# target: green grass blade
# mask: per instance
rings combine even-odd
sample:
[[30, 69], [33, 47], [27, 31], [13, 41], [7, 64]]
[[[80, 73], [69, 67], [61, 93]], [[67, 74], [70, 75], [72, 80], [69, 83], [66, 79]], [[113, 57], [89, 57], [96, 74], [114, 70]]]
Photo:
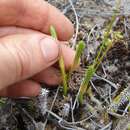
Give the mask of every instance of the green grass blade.
[[[67, 96], [68, 85], [67, 82], [67, 76], [65, 71], [64, 60], [62, 55], [61, 53], [59, 60], [59, 65], [62, 77], [63, 83], [63, 92], [64, 96]], [[57, 40], [57, 34], [55, 29], [52, 25], [50, 28], [50, 32], [52, 37]]]
[[51, 24], [50, 29], [51, 36], [55, 39], [57, 39], [57, 34], [55, 29]]
[[6, 103], [4, 99], [0, 98], [0, 107], [1, 107]]
[[84, 41], [79, 41], [79, 42], [76, 48], [76, 52], [73, 65], [72, 64], [72, 69], [76, 68], [78, 65], [80, 61], [81, 56], [85, 48], [85, 44]]
[[76, 47], [76, 51], [74, 59], [74, 61], [67, 76], [68, 81], [69, 80], [74, 69], [76, 69], [80, 62], [80, 59], [83, 52], [85, 48], [85, 44], [84, 41], [80, 40], [82, 41], [79, 41], [77, 46]]
[[67, 76], [65, 70], [64, 61], [62, 56], [60, 56], [59, 63], [59, 64], [61, 71], [63, 82], [63, 92], [64, 96], [67, 96], [68, 87], [67, 82]]
[[[116, 8], [110, 22], [106, 28], [106, 33], [105, 31], [104, 37], [102, 43], [102, 44], [98, 53], [94, 62], [95, 62], [95, 67], [97, 62], [99, 64], [100, 61], [101, 63], [100, 57], [102, 57], [102, 52], [106, 53], [106, 51], [104, 51], [104, 45], [107, 50], [107, 47], [109, 48], [109, 45], [106, 43], [108, 43], [109, 36], [111, 32], [113, 25], [117, 17], [117, 13], [118, 13], [121, 1], [122, 0], [118, 0], [116, 1], [117, 5], [116, 3]], [[104, 56], [106, 55], [104, 54], [103, 54]], [[107, 44], [108, 46], [105, 45]], [[98, 68], [97, 66], [96, 68]]]
[[90, 65], [86, 71], [85, 76], [81, 84], [80, 89], [79, 97], [79, 101], [82, 105], [83, 100], [83, 96], [85, 92], [86, 92], [88, 88], [89, 82], [94, 74], [95, 73], [95, 69], [93, 65]]

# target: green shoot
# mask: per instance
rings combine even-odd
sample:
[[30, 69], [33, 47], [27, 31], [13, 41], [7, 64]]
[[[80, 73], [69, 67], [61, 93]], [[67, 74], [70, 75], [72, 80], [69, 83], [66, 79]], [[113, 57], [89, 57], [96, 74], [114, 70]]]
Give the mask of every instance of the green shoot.
[[52, 37], [57, 40], [57, 34], [55, 28], [52, 26], [50, 26], [50, 32]]
[[65, 70], [64, 61], [62, 55], [59, 60], [59, 65], [60, 67], [63, 80], [63, 93], [65, 97], [67, 95], [68, 87], [67, 80], [67, 76]]
[[127, 125], [127, 130], [130, 130], [130, 124]]
[[68, 80], [69, 80], [72, 73], [75, 68], [77, 68], [77, 66], [78, 66], [80, 62], [80, 58], [85, 48], [85, 44], [84, 41], [79, 41], [79, 42], [76, 47], [76, 51], [74, 61], [72, 65], [68, 74]]
[[[115, 97], [114, 98], [109, 106], [108, 110], [107, 110], [109, 114], [110, 114], [116, 117], [120, 117], [125, 115], [126, 113], [126, 109], [129, 113], [129, 108], [130, 108], [129, 104], [130, 100], [130, 87], [129, 86], [122, 91]], [[126, 105], [123, 104], [127, 103], [126, 104]], [[120, 113], [119, 111], [120, 109]]]
[[80, 58], [85, 48], [85, 44], [84, 41], [79, 41], [78, 45], [76, 47], [76, 52], [73, 65], [72, 64], [71, 70], [72, 70], [78, 66], [80, 61]]
[[5, 104], [5, 100], [1, 98], [0, 99], [0, 107], [1, 107]]
[[111, 41], [108, 37], [105, 41], [103, 41], [102, 45], [98, 53], [98, 57], [97, 55], [96, 59], [93, 64], [94, 64], [94, 66], [95, 70], [97, 70], [102, 61], [106, 55], [107, 53], [113, 45], [112, 39]]
[[[67, 75], [66, 75], [64, 61], [63, 56], [64, 55], [60, 54], [59, 62], [59, 66], [60, 68], [63, 81], [63, 93], [65, 97], [67, 94], [68, 87], [67, 84]], [[57, 40], [57, 34], [55, 29], [52, 25], [50, 28], [50, 32], [52, 37]]]
[[81, 84], [80, 89], [79, 97], [79, 101], [82, 105], [83, 101], [83, 96], [85, 92], [86, 92], [88, 88], [89, 82], [94, 74], [95, 72], [94, 66], [92, 65], [90, 65], [86, 71], [85, 76]]
[[103, 39], [102, 44], [96, 58], [94, 62], [94, 66], [96, 69], [97, 71], [97, 69], [105, 56], [109, 50], [113, 45], [114, 41], [110, 40], [109, 37], [112, 31], [112, 28], [115, 21], [116, 21], [117, 13], [118, 12], [121, 1], [122, 0], [117, 0], [116, 8], [109, 24], [106, 29], [106, 33], [105, 31]]
[[[105, 33], [104, 34], [102, 43], [100, 48], [99, 49], [98, 53], [92, 65], [90, 65], [86, 71], [85, 76], [82, 82], [80, 88], [79, 97], [79, 101], [82, 105], [83, 99], [83, 97], [86, 92], [88, 89], [88, 87], [89, 83], [96, 71], [103, 60], [107, 53], [113, 45], [115, 41], [114, 40], [116, 39], [112, 39], [112, 41], [109, 37], [112, 31], [112, 28], [117, 16], [117, 11], [115, 11], [114, 15], [113, 15], [109, 25], [108, 26]], [[120, 8], [117, 6], [116, 10], [117, 10]], [[118, 1], [119, 3], [117, 4], [120, 4], [120, 0]], [[118, 39], [120, 36], [119, 34]]]

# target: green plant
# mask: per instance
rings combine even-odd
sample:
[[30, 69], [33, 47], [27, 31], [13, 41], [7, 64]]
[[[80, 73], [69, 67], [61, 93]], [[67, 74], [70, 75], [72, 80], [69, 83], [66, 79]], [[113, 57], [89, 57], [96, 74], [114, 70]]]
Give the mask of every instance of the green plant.
[[2, 107], [6, 102], [3, 98], [0, 98], [0, 107]]
[[71, 68], [72, 72], [73, 70], [74, 69], [78, 66], [80, 62], [80, 58], [85, 48], [85, 44], [84, 41], [81, 40], [81, 42], [80, 40], [76, 47], [76, 52], [73, 64]]
[[[62, 51], [59, 58], [59, 65], [61, 72], [63, 83], [63, 93], [65, 97], [67, 94], [68, 88], [67, 79], [67, 75], [65, 71], [65, 68], [63, 56]], [[50, 28], [51, 37], [52, 36], [56, 41], [57, 39], [57, 34], [55, 29], [52, 25]]]
[[[59, 60], [59, 64], [62, 76], [63, 82], [63, 92], [65, 97], [67, 94], [68, 88], [68, 84], [67, 83], [70, 77], [70, 76], [75, 68], [79, 65], [80, 59], [81, 56], [85, 48], [85, 44], [84, 41], [80, 40], [82, 41], [79, 41], [78, 45], [76, 47], [76, 52], [75, 56], [74, 61], [71, 67], [68, 76], [65, 71], [64, 60], [62, 54], [60, 56]], [[57, 40], [57, 34], [55, 29], [52, 25], [50, 28], [50, 32], [52, 37]]]
[[90, 65], [86, 71], [85, 74], [85, 76], [81, 84], [80, 89], [79, 95], [78, 99], [79, 97], [79, 101], [82, 105], [83, 100], [83, 96], [86, 91], [88, 88], [89, 82], [94, 74], [96, 70], [95, 69], [93, 65]]
[[[79, 101], [82, 105], [83, 99], [83, 97], [86, 92], [88, 88], [89, 83], [91, 79], [97, 70], [99, 66], [103, 60], [107, 53], [114, 44], [118, 40], [123, 37], [120, 35], [122, 34], [115, 32], [117, 33], [113, 33], [112, 30], [112, 28], [117, 16], [117, 10], [120, 8], [117, 6], [115, 11], [114, 15], [113, 15], [109, 25], [107, 27], [103, 37], [103, 40], [100, 47], [97, 55], [92, 65], [88, 66], [88, 69], [86, 71], [85, 76], [82, 82], [80, 88], [79, 97]], [[113, 34], [113, 38], [111, 39], [109, 38], [111, 33]], [[120, 0], [119, 2], [118, 0], [119, 3], [116, 5], [120, 5]]]
[[130, 130], [130, 124], [127, 125], [127, 130]]
[[50, 32], [52, 37], [57, 40], [57, 34], [55, 29], [54, 26], [50, 26]]
[[119, 93], [119, 94], [114, 97], [110, 105], [109, 106], [108, 110], [107, 110], [109, 114], [110, 114], [116, 117], [120, 117], [124, 116], [127, 112], [130, 112], [130, 87], [128, 86], [123, 90]]
[[[115, 43], [120, 39], [124, 38], [123, 37], [120, 32], [114, 32], [113, 33], [112, 28], [117, 16], [117, 11], [119, 8], [120, 2], [122, 1], [118, 0], [118, 2], [114, 15], [113, 15], [109, 25], [106, 28], [106, 30], [103, 36], [103, 39], [97, 55], [93, 63], [94, 64], [89, 65], [88, 68], [85, 73], [85, 76], [80, 86], [79, 96], [79, 102], [82, 103], [84, 94], [85, 94], [88, 88], [89, 83], [91, 79], [97, 70], [99, 66], [103, 60], [107, 53], [114, 44]], [[73, 65], [71, 67], [68, 75], [66, 74], [65, 69], [63, 55], [61, 54], [60, 53], [59, 64], [62, 76], [63, 82], [63, 92], [65, 97], [67, 95], [68, 87], [68, 79], [70, 79], [70, 76], [72, 72], [78, 65], [79, 64], [81, 55], [85, 47], [85, 45], [83, 41], [80, 41], [77, 46], [76, 48], [76, 52]], [[55, 28], [52, 25], [50, 28], [50, 32], [53, 38], [55, 38], [57, 41], [57, 36]], [[111, 39], [110, 37], [111, 35]]]
[[76, 51], [73, 63], [68, 74], [68, 80], [69, 80], [71, 75], [75, 68], [79, 65], [81, 56], [85, 48], [85, 44], [84, 41], [80, 40], [82, 41], [79, 41], [76, 47]]

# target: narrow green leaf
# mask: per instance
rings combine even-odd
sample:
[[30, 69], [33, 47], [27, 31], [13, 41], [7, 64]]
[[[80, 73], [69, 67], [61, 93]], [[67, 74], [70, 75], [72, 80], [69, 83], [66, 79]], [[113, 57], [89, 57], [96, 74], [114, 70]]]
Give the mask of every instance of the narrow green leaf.
[[57, 39], [57, 34], [55, 29], [51, 24], [50, 28], [50, 32], [52, 37], [56, 39]]
[[85, 48], [85, 44], [84, 41], [79, 41], [79, 42], [76, 48], [76, 52], [73, 65], [72, 68], [73, 69], [77, 67], [80, 61], [81, 56]]
[[95, 73], [95, 69], [93, 65], [90, 65], [86, 71], [85, 76], [81, 84], [80, 89], [79, 97], [79, 101], [82, 105], [83, 100], [83, 96], [86, 92], [86, 91], [88, 88], [89, 82], [94, 74]]
[[69, 80], [74, 69], [76, 69], [80, 62], [80, 59], [83, 52], [85, 48], [85, 44], [84, 41], [80, 40], [82, 41], [79, 41], [76, 47], [76, 51], [74, 61], [67, 76], [68, 81]]
[[[61, 53], [59, 60], [59, 65], [62, 77], [63, 83], [63, 93], [65, 97], [67, 94], [68, 87], [67, 82], [67, 76], [65, 71], [64, 60], [62, 55]], [[51, 36], [55, 39], [57, 39], [57, 34], [55, 29], [52, 25], [50, 28], [50, 30]]]
[[5, 100], [1, 98], [0, 99], [0, 107], [1, 107], [5, 104]]
[[127, 130], [130, 130], [130, 124], [127, 125]]
[[67, 76], [65, 72], [65, 69], [63, 57], [61, 56], [59, 60], [59, 63], [61, 71], [63, 82], [63, 92], [64, 96], [67, 96], [68, 87], [67, 84]]

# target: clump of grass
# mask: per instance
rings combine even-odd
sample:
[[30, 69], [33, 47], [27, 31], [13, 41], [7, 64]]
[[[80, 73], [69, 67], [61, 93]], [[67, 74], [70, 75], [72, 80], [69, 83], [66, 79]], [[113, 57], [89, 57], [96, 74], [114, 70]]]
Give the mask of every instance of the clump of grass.
[[[63, 92], [64, 96], [67, 96], [68, 87], [67, 80], [67, 75], [65, 71], [64, 59], [63, 58], [62, 51], [59, 58], [59, 65], [61, 72], [63, 83]], [[52, 25], [50, 28], [51, 37], [52, 36], [56, 41], [57, 39], [57, 34], [55, 29]]]
[[[113, 15], [109, 25], [107, 26], [106, 31], [104, 34], [103, 39], [103, 40], [100, 47], [97, 55], [92, 65], [88, 66], [88, 69], [86, 71], [85, 76], [82, 82], [80, 88], [79, 97], [79, 101], [82, 105], [83, 99], [83, 97], [87, 90], [89, 85], [89, 83], [93, 76], [97, 70], [99, 66], [103, 60], [107, 53], [114, 44], [116, 40], [117, 43], [117, 39], [118, 40], [123, 37], [119, 34], [121, 33], [113, 33], [113, 38], [111, 39], [109, 38], [111, 33], [112, 33], [112, 28], [117, 16], [117, 11], [119, 7], [117, 6], [116, 10], [115, 11], [114, 15]], [[120, 5], [120, 0], [119, 2], [118, 0], [119, 3], [116, 5]]]
[[110, 114], [116, 117], [120, 117], [124, 116], [127, 112], [130, 112], [130, 89], [129, 85], [127, 86], [125, 86], [127, 87], [123, 90], [117, 95], [115, 96], [117, 97], [114, 97], [110, 105], [109, 106], [108, 110], [107, 110], [109, 114]]
[[[103, 36], [103, 39], [97, 55], [93, 63], [94, 64], [89, 65], [88, 68], [85, 73], [85, 76], [82, 82], [80, 87], [79, 98], [79, 102], [82, 103], [83, 101], [83, 97], [87, 90], [89, 85], [89, 83], [93, 76], [97, 70], [99, 66], [103, 60], [107, 53], [114, 44], [115, 43], [120, 39], [124, 38], [123, 37], [120, 32], [114, 32], [113, 33], [112, 28], [117, 16], [117, 11], [119, 7], [118, 6], [120, 5], [120, 0], [118, 0], [119, 3], [118, 3], [114, 14], [111, 19], [110, 23], [106, 28], [106, 30]], [[63, 56], [61, 53], [59, 60], [59, 64], [62, 76], [63, 82], [63, 93], [65, 97], [67, 95], [68, 87], [68, 79], [69, 79], [72, 72], [78, 65], [79, 64], [81, 55], [85, 47], [85, 43], [82, 41], [80, 41], [77, 46], [76, 48], [76, 52], [73, 64], [71, 67], [68, 75], [66, 74], [65, 69]], [[55, 28], [52, 25], [50, 28], [50, 32], [53, 38], [57, 40], [57, 36]]]

